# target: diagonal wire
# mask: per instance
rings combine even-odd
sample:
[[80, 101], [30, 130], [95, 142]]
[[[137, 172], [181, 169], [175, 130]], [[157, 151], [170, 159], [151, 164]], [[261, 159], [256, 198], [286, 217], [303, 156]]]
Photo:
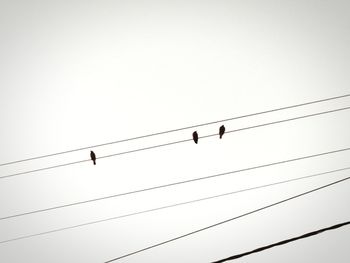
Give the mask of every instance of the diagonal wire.
[[137, 215], [158, 211], [171, 208], [200, 202], [218, 198], [250, 191], [261, 189], [269, 187], [307, 179], [327, 174], [348, 170], [350, 169], [350, 167], [343, 168], [310, 175], [291, 179], [277, 182], [258, 186], [225, 193], [188, 201], [173, 204], [159, 207], [140, 211], [126, 214], [118, 216], [98, 220], [75, 225], [56, 229], [48, 231], [18, 237], [1, 241], [0, 240], [0, 244], [16, 241], [54, 233], [77, 228], [105, 222], [124, 218]]
[[23, 162], [39, 159], [60, 155], [78, 151], [110, 145], [144, 138], [155, 136], [163, 134], [175, 132], [209, 125], [239, 119], [260, 115], [294, 108], [324, 102], [344, 98], [350, 96], [350, 94], [344, 94], [344, 95], [332, 97], [293, 105], [277, 108], [259, 112], [243, 115], [215, 121], [183, 127], [160, 132], [153, 133], [145, 135], [124, 139], [105, 143], [93, 145], [59, 152], [29, 158], [3, 163], [0, 164], [2, 166]]
[[281, 204], [292, 200], [309, 194], [331, 186], [345, 181], [350, 179], [350, 176], [336, 181], [313, 189], [290, 197], [274, 203], [268, 205], [234, 217], [228, 219], [194, 231], [167, 240], [141, 249], [121, 256], [112, 259], [107, 261], [105, 261], [105, 263], [109, 263], [143, 252], [166, 244], [198, 233], [233, 221], [246, 216], [259, 212], [264, 210]]
[[[296, 117], [267, 123], [251, 126], [245, 127], [225, 132], [227, 133], [232, 133], [257, 128], [288, 122], [322, 115], [341, 111], [350, 109], [350, 107], [345, 107], [332, 110], [315, 113]], [[186, 139], [184, 140], [176, 141], [163, 144], [156, 145], [148, 147], [112, 154], [99, 157], [98, 159], [103, 159], [122, 155], [148, 150], [162, 147], [182, 143], [192, 141], [192, 139]], [[26, 174], [38, 172], [72, 165], [81, 163], [91, 161], [89, 158], [84, 160], [78, 161], [46, 167], [41, 168], [33, 170], [26, 171], [18, 173], [10, 174], [0, 177], [0, 179], [4, 179], [13, 177]], [[216, 136], [219, 134], [214, 134], [207, 135], [200, 137], [201, 139]]]
[[18, 214], [8, 216], [0, 218], [2, 220], [23, 216], [38, 213], [74, 206], [103, 200], [115, 198], [122, 196], [130, 195], [143, 192], [150, 191], [158, 189], [170, 187], [187, 183], [210, 179], [227, 175], [239, 173], [252, 170], [283, 164], [322, 156], [331, 154], [338, 153], [350, 150], [350, 147], [346, 148], [325, 152], [289, 159], [271, 163], [264, 164], [256, 166], [241, 169], [222, 173], [201, 177], [186, 180], [182, 181], [145, 188], [131, 191], [112, 195], [82, 201], [51, 207]]
[[212, 262], [213, 263], [220, 263], [233, 260], [250, 255], [251, 254], [258, 253], [265, 250], [270, 249], [274, 247], [284, 245], [291, 242], [317, 235], [330, 230], [334, 230], [348, 225], [350, 224], [350, 221], [346, 221], [348, 222], [345, 222], [328, 227], [304, 234], [300, 236], [288, 239], [272, 244], [255, 249], [251, 251], [231, 256], [227, 258]]

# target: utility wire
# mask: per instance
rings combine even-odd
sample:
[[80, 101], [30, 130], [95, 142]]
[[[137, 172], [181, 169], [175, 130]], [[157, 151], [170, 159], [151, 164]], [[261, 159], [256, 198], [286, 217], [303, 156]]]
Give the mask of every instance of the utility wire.
[[[251, 129], [258, 128], [271, 125], [278, 124], [286, 122], [298, 120], [306, 118], [313, 117], [326, 114], [333, 113], [345, 110], [350, 110], [350, 105], [349, 107], [345, 107], [337, 109], [305, 115], [287, 119], [272, 122], [241, 128], [225, 132], [225, 133], [229, 133], [238, 132]], [[103, 156], [99, 157], [98, 159], [110, 158], [111, 157], [123, 155], [137, 152], [147, 150], [158, 148], [171, 145], [192, 141], [192, 138], [183, 140], [161, 144], [143, 148], [127, 151], [117, 153]], [[10, 174], [0, 177], [0, 179], [4, 179], [16, 176], [32, 173], [38, 172], [46, 170], [53, 169], [76, 164], [91, 161], [89, 158], [84, 160], [78, 161], [46, 167], [41, 168], [33, 170], [26, 171], [18, 173]], [[201, 139], [215, 136], [219, 135], [216, 133], [214, 134], [207, 135], [200, 137]]]
[[336, 181], [313, 189], [302, 193], [297, 195], [292, 196], [288, 198], [282, 200], [271, 204], [251, 211], [229, 219], [211, 225], [176, 237], [144, 248], [124, 255], [117, 257], [107, 261], [105, 261], [105, 263], [109, 263], [115, 261], [149, 250], [153, 248], [161, 246], [166, 244], [198, 233], [227, 223], [238, 219], [247, 216], [261, 211], [278, 205], [292, 200], [300, 197], [320, 190], [331, 186], [345, 181], [350, 179], [350, 176]]
[[0, 164], [2, 166], [23, 162], [39, 159], [55, 156], [83, 150], [120, 143], [135, 140], [150, 137], [163, 134], [175, 132], [193, 128], [229, 121], [244, 118], [265, 114], [279, 111], [309, 105], [329, 101], [344, 98], [350, 96], [350, 94], [346, 94], [340, 96], [325, 98], [326, 99], [316, 100], [299, 104], [292, 105], [268, 110], [249, 114], [234, 117], [205, 123], [193, 125], [165, 131], [153, 133], [145, 135], [124, 139], [105, 143], [93, 145], [88, 146], [49, 154], [33, 157], [28, 158], [4, 163]]
[[63, 231], [77, 228], [91, 225], [105, 222], [124, 218], [128, 217], [147, 213], [154, 212], [166, 209], [195, 203], [205, 201], [222, 197], [260, 189], [269, 187], [288, 183], [307, 179], [327, 174], [333, 173], [350, 169], [350, 167], [345, 167], [347, 168], [343, 168], [324, 172], [287, 180], [277, 182], [258, 186], [225, 193], [193, 200], [173, 204], [159, 207], [140, 211], [126, 214], [118, 216], [98, 220], [75, 225], [56, 229], [48, 231], [18, 237], [1, 241], [0, 240], [0, 244], [6, 243], [39, 236], [50, 234]]
[[212, 262], [213, 263], [220, 263], [233, 260], [250, 255], [251, 254], [258, 253], [264, 250], [265, 250], [278, 246], [285, 245], [285, 244], [309, 237], [320, 234], [326, 231], [337, 229], [345, 226], [350, 224], [350, 221], [346, 221], [348, 222], [345, 222], [328, 227], [304, 234], [300, 236], [288, 239], [272, 244], [255, 249], [251, 251], [240, 254], [235, 255], [227, 258]]
[[145, 188], [131, 191], [112, 195], [82, 201], [61, 205], [27, 212], [8, 216], [0, 218], [0, 221], [3, 220], [22, 216], [54, 210], [94, 202], [109, 199], [116, 198], [122, 196], [130, 195], [143, 192], [179, 185], [183, 184], [188, 183], [220, 177], [226, 175], [238, 173], [262, 168], [292, 162], [308, 159], [312, 158], [331, 154], [338, 153], [350, 150], [350, 147], [346, 148], [320, 153], [306, 156], [304, 156], [280, 161], [246, 168], [241, 169], [222, 173], [201, 177], [191, 179], [182, 181]]

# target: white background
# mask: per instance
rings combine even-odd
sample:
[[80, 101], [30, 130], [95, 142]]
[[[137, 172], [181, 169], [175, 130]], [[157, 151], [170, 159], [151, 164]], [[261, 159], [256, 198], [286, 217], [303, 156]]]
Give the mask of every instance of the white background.
[[[348, 1], [134, 1], [38, 1], [0, 0], [0, 163], [162, 131], [349, 93], [350, 74], [350, 5]], [[198, 146], [191, 142], [99, 160], [95, 167], [89, 162], [0, 180], [0, 217], [215, 174], [287, 159], [350, 147], [349, 111], [344, 111], [225, 135], [221, 141], [216, 137], [199, 140]], [[243, 193], [46, 235], [0, 244], [0, 262], [18, 262], [102, 262], [185, 233], [201, 228], [347, 176], [350, 172], [340, 172], [278, 186]], [[349, 183], [345, 182], [279, 206], [127, 258], [122, 262], [209, 262], [318, 229], [349, 220]], [[118, 198], [0, 221], [0, 241], [134, 212], [349, 166], [349, 151], [316, 158]], [[348, 262], [350, 256], [348, 248], [350, 229], [347, 227], [243, 258], [238, 262]], [[199, 136], [216, 133], [221, 124], [230, 130], [342, 107], [350, 105], [350, 97], [340, 100], [197, 128]], [[190, 138], [194, 129], [93, 149], [98, 157], [109, 154]], [[0, 176], [63, 163], [89, 159], [89, 149], [65, 155], [1, 167]]]

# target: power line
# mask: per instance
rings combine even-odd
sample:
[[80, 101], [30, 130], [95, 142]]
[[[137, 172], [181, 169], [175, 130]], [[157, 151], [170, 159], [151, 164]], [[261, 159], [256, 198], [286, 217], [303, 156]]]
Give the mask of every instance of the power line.
[[227, 258], [212, 262], [213, 263], [221, 263], [226, 261], [233, 260], [250, 255], [251, 254], [258, 253], [264, 250], [265, 250], [278, 246], [285, 245], [285, 244], [309, 237], [320, 234], [326, 231], [337, 229], [345, 226], [350, 224], [350, 221], [346, 221], [348, 222], [345, 222], [328, 227], [304, 234], [300, 236], [288, 239], [272, 244], [255, 249], [251, 251], [240, 254], [235, 255]]
[[338, 153], [350, 150], [350, 147], [346, 148], [320, 153], [306, 156], [304, 156], [280, 161], [246, 168], [236, 170], [202, 177], [195, 178], [182, 181], [145, 188], [131, 191], [112, 195], [81, 201], [42, 209], [27, 212], [8, 216], [0, 218], [0, 221], [3, 220], [22, 216], [54, 210], [83, 204], [115, 198], [122, 196], [130, 195], [143, 192], [179, 185], [198, 181], [210, 179], [227, 175], [258, 169], [286, 163], [298, 161], [312, 158], [331, 154]]
[[29, 235], [22, 236], [6, 240], [0, 241], [0, 244], [16, 241], [20, 240], [54, 233], [77, 228], [91, 225], [105, 222], [124, 218], [128, 217], [147, 213], [154, 212], [166, 209], [195, 203], [205, 201], [222, 197], [260, 189], [282, 184], [311, 178], [316, 177], [327, 174], [333, 173], [350, 169], [350, 167], [345, 167], [347, 168], [343, 168], [324, 172], [310, 175], [292, 179], [277, 182], [263, 185], [239, 190], [211, 196], [193, 200], [173, 204], [159, 207], [140, 211], [113, 217], [98, 220], [66, 227], [56, 229]]
[[211, 225], [176, 237], [144, 248], [124, 255], [115, 258], [107, 261], [105, 261], [105, 263], [109, 263], [115, 261], [146, 251], [156, 247], [161, 246], [166, 244], [195, 234], [224, 224], [238, 219], [247, 216], [261, 211], [278, 205], [292, 200], [300, 197], [320, 190], [331, 186], [345, 181], [350, 179], [350, 176], [336, 181], [313, 189], [291, 197], [282, 200], [271, 204], [251, 211], [243, 214]]
[[[305, 115], [287, 119], [272, 122], [251, 126], [245, 127], [225, 132], [227, 133], [239, 132], [242, 131], [277, 124], [298, 120], [306, 118], [313, 117], [336, 112], [350, 109], [350, 107], [345, 107], [341, 108], [312, 114]], [[126, 151], [108, 155], [102, 156], [96, 159], [103, 159], [122, 155], [148, 150], [162, 147], [182, 143], [192, 141], [192, 138], [183, 140], [161, 144], [133, 150]], [[0, 177], [0, 179], [4, 179], [16, 176], [47, 170], [63, 167], [85, 162], [90, 162], [90, 159], [86, 159], [84, 160], [78, 161], [46, 167], [41, 168], [33, 170], [26, 171], [18, 173], [10, 174]], [[219, 135], [216, 133], [214, 134], [207, 135], [200, 137], [201, 139], [215, 136]]]
[[268, 110], [249, 114], [234, 117], [205, 123], [188, 126], [169, 130], [160, 132], [153, 133], [145, 135], [129, 138], [110, 142], [83, 147], [49, 154], [33, 157], [28, 158], [4, 163], [0, 164], [2, 166], [23, 162], [39, 159], [60, 155], [69, 153], [88, 149], [93, 148], [130, 141], [149, 137], [180, 131], [214, 124], [228, 121], [260, 115], [279, 111], [309, 105], [329, 101], [347, 97], [349, 98], [350, 94], [346, 94], [340, 96], [325, 98], [326, 99], [317, 100], [278, 108]]

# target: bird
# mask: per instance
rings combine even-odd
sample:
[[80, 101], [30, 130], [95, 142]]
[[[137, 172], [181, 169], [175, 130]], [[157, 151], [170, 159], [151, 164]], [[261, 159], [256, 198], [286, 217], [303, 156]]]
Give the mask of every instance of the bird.
[[197, 144], [198, 142], [198, 134], [196, 130], [195, 132], [193, 132], [192, 136], [195, 143]]
[[94, 165], [96, 165], [96, 156], [94, 152], [92, 151], [90, 151], [90, 155], [91, 159], [92, 160]]
[[219, 132], [220, 138], [221, 139], [225, 132], [225, 126], [223, 125], [219, 128]]

